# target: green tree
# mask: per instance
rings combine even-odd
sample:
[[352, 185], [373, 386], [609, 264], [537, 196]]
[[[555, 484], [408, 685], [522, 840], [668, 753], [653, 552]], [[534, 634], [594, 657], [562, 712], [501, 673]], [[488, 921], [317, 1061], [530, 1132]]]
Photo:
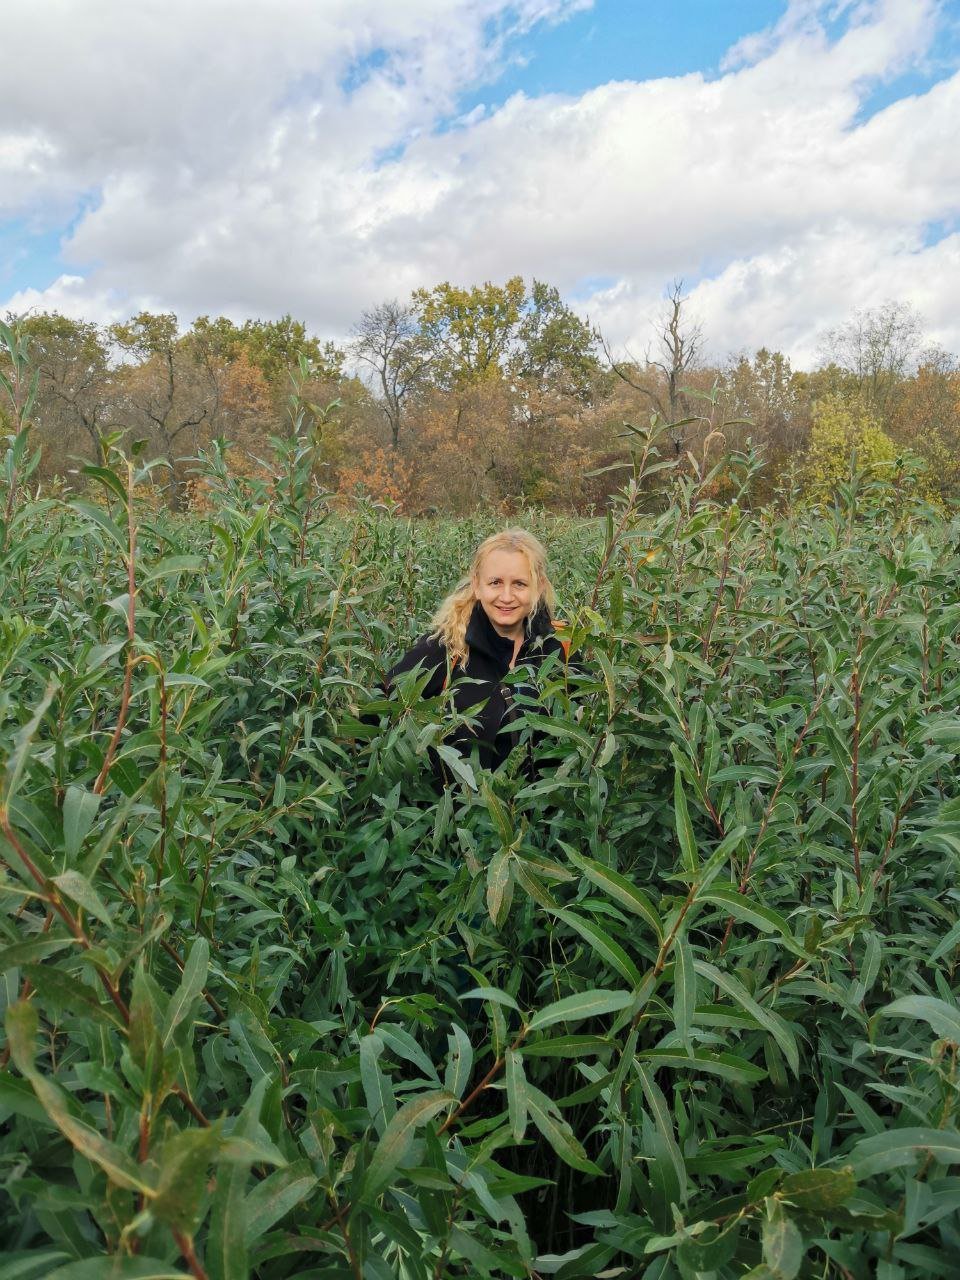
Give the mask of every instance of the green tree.
[[324, 342], [309, 333], [304, 323], [287, 314], [275, 321], [248, 320], [239, 326], [222, 315], [212, 320], [206, 315], [196, 318], [189, 337], [196, 348], [228, 363], [236, 359], [242, 351], [273, 385], [282, 385], [286, 392], [285, 378], [288, 371], [296, 368], [302, 355], [308, 360], [318, 376], [330, 380], [337, 380], [342, 374], [346, 353], [330, 341]]
[[861, 401], [851, 401], [829, 396], [814, 406], [811, 432], [806, 464], [806, 489], [813, 498], [827, 498], [849, 475], [854, 456], [859, 469], [891, 472], [898, 455], [897, 445], [880, 427], [870, 409]]
[[526, 299], [526, 291], [522, 277], [513, 277], [502, 286], [490, 283], [466, 288], [443, 282], [430, 291], [421, 289], [414, 292], [413, 299], [422, 334], [431, 354], [430, 369], [435, 383], [446, 390], [460, 389], [500, 375], [516, 340]]
[[523, 379], [534, 380], [544, 388], [550, 387], [563, 395], [585, 402], [593, 395], [600, 366], [596, 351], [600, 340], [596, 330], [583, 320], [563, 301], [557, 287], [534, 280], [517, 327], [517, 348], [510, 362], [511, 372]]

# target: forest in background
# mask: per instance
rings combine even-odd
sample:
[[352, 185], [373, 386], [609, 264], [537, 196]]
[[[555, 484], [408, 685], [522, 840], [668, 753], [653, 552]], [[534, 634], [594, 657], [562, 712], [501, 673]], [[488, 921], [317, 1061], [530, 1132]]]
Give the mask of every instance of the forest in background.
[[821, 498], [858, 465], [908, 477], [926, 498], [944, 500], [960, 493], [960, 366], [955, 355], [925, 344], [921, 318], [897, 301], [854, 314], [844, 325], [823, 334], [818, 368], [797, 370], [783, 353], [762, 348], [715, 364], [706, 358], [707, 337], [690, 312], [681, 281], [671, 286], [644, 352], [618, 352], [547, 283], [515, 279], [463, 288], [446, 282], [363, 312], [344, 346], [320, 339], [290, 315], [275, 321], [199, 317], [185, 330], [176, 315], [143, 313], [108, 327], [47, 312], [14, 318], [39, 378], [30, 417], [32, 443], [42, 450], [34, 478], [45, 491], [80, 487], [82, 466], [103, 462], [105, 445], [117, 432], [166, 462], [157, 498], [178, 511], [204, 505], [194, 459], [222, 437], [233, 473], [268, 477], [275, 473], [276, 442], [309, 428], [320, 439], [325, 487], [348, 496], [359, 489], [410, 514], [463, 513], [482, 503], [510, 510], [527, 504], [586, 513], [603, 505], [619, 483], [623, 423], [670, 422], [668, 449], [697, 458], [701, 474], [712, 465], [714, 497], [725, 497], [725, 458], [754, 451], [765, 461], [752, 499], [785, 503], [799, 494]]

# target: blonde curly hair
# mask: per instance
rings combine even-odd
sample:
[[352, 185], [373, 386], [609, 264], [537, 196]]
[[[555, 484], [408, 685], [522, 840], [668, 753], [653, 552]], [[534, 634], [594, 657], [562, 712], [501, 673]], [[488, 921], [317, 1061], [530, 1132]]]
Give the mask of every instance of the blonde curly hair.
[[525, 620], [527, 627], [533, 617], [543, 605], [552, 612], [555, 602], [555, 593], [547, 573], [546, 550], [534, 535], [523, 529], [509, 529], [486, 538], [476, 550], [469, 572], [441, 604], [432, 620], [432, 636], [441, 640], [451, 660], [466, 667], [470, 656], [465, 637], [470, 618], [479, 597], [476, 589], [484, 559], [492, 552], [503, 551], [523, 554], [529, 567], [532, 604]]

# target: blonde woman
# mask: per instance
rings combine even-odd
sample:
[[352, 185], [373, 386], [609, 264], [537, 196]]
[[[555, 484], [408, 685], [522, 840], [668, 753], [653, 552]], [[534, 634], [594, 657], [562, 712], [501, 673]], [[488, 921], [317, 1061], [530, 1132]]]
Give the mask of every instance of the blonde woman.
[[521, 669], [531, 674], [549, 655], [556, 655], [562, 665], [566, 653], [555, 632], [551, 613], [555, 599], [542, 544], [526, 530], [513, 529], [487, 537], [477, 550], [469, 573], [443, 602], [432, 620], [432, 631], [420, 639], [389, 674], [392, 684], [400, 674], [419, 668], [431, 674], [421, 696], [434, 698], [449, 686], [456, 711], [471, 715], [475, 728], [461, 730], [447, 741], [465, 752], [478, 745], [481, 764], [492, 769], [504, 761], [516, 739], [509, 726], [517, 716], [515, 698], [525, 690], [521, 681], [504, 682], [510, 670]]

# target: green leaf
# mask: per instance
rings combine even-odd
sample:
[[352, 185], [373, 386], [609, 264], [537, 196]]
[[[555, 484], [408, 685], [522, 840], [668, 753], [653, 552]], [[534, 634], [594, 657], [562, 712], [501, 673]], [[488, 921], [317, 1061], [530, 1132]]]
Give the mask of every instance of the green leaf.
[[359, 1049], [360, 1072], [367, 1108], [377, 1132], [382, 1135], [388, 1123], [396, 1113], [397, 1107], [392, 1084], [379, 1067], [378, 1060], [384, 1049], [384, 1042], [375, 1032], [361, 1039]]
[[190, 1280], [190, 1274], [174, 1268], [169, 1264], [147, 1258], [103, 1257], [74, 1262], [47, 1275], [44, 1280]]
[[44, 1248], [21, 1251], [4, 1251], [4, 1260], [0, 1265], [0, 1280], [48, 1280], [53, 1265], [65, 1261], [69, 1256], [62, 1251]]
[[690, 876], [695, 877], [700, 866], [692, 824], [682, 782], [681, 771], [676, 767], [674, 775], [674, 800], [675, 822], [683, 866]]
[[591, 989], [561, 999], [546, 1006], [534, 1015], [527, 1026], [530, 1031], [539, 1030], [559, 1022], [571, 1022], [618, 1011], [630, 1005], [634, 999], [633, 993], [606, 989]]
[[643, 977], [624, 949], [603, 930], [588, 919], [571, 911], [563, 909], [556, 912], [556, 916], [581, 936], [597, 953], [603, 960], [626, 980], [635, 991], [642, 985]]
[[114, 1184], [150, 1197], [154, 1194], [153, 1183], [147, 1180], [145, 1169], [114, 1144], [106, 1139], [95, 1129], [70, 1113], [67, 1102], [59, 1088], [44, 1078], [34, 1067], [38, 1021], [36, 1010], [30, 1002], [20, 1000], [8, 1007], [5, 1020], [9, 1049], [15, 1064], [31, 1085], [38, 1100], [51, 1120], [80, 1154], [100, 1167]]
[[184, 965], [180, 985], [168, 1003], [161, 1034], [161, 1041], [164, 1047], [168, 1046], [178, 1025], [187, 1017], [194, 1002], [202, 993], [206, 980], [209, 962], [209, 944], [205, 938], [197, 936], [191, 947]]
[[960, 1133], [953, 1130], [942, 1130], [918, 1127], [892, 1129], [859, 1141], [854, 1147], [850, 1155], [855, 1175], [860, 1181], [877, 1173], [913, 1164], [919, 1155], [930, 1154], [941, 1164], [960, 1163]]
[[[210, 1280], [249, 1280], [249, 1267], [245, 1233], [247, 1223], [244, 1193], [249, 1174], [248, 1165], [239, 1162], [220, 1169], [211, 1208], [211, 1215], [204, 1261]], [[269, 1078], [263, 1075], [256, 1083], [232, 1131], [233, 1138], [255, 1140], [260, 1129], [259, 1118]]]
[[448, 1056], [444, 1082], [445, 1089], [456, 1098], [462, 1099], [471, 1075], [473, 1064], [473, 1049], [467, 1034], [459, 1024], [454, 1023], [451, 1032], [448, 1036]]
[[664, 933], [663, 926], [651, 901], [644, 892], [631, 883], [625, 876], [591, 859], [570, 850], [568, 846], [564, 846], [567, 850], [570, 860], [578, 867], [589, 880], [620, 905], [646, 921], [652, 929], [660, 942], [663, 942]]
[[165, 558], [141, 573], [139, 580], [141, 586], [151, 583], [161, 578], [186, 572], [195, 573], [204, 569], [205, 561], [203, 557], [195, 555], [178, 555]]
[[936, 1035], [960, 1043], [960, 1010], [939, 998], [915, 995], [909, 995], [894, 1001], [879, 1011], [882, 1016], [920, 1019], [926, 1021]]
[[684, 936], [679, 936], [674, 943], [674, 990], [673, 1013], [676, 1030], [688, 1052], [692, 1049], [691, 1034], [697, 1002], [696, 968], [692, 951]]
[[785, 1021], [778, 1015], [758, 1003], [735, 977], [704, 961], [696, 961], [695, 965], [698, 973], [726, 993], [762, 1027], [771, 1034], [782, 1051], [794, 1075], [799, 1075], [799, 1054], [795, 1035]]
[[86, 465], [81, 468], [83, 474], [94, 479], [104, 487], [109, 494], [118, 498], [126, 509], [128, 501], [128, 496], [126, 487], [117, 474], [108, 468], [91, 465]]
[[84, 839], [89, 832], [103, 797], [76, 785], [72, 785], [66, 789], [63, 806], [64, 849], [68, 860], [73, 860], [77, 855]]
[[456, 779], [471, 791], [477, 791], [478, 784], [472, 767], [468, 761], [464, 759], [456, 749], [444, 743], [437, 743], [434, 748], [437, 754], [448, 766]]
[[574, 1135], [569, 1125], [562, 1117], [555, 1103], [538, 1089], [528, 1083], [526, 1087], [527, 1109], [530, 1117], [556, 1153], [563, 1161], [579, 1171], [602, 1175], [602, 1170], [588, 1158], [582, 1146]]
[[412, 1100], [401, 1107], [389, 1123], [375, 1149], [363, 1185], [363, 1195], [374, 1196], [386, 1187], [398, 1167], [410, 1151], [416, 1130], [457, 1099], [445, 1091], [432, 1091]]
[[734, 1055], [723, 1053], [714, 1054], [704, 1050], [694, 1050], [692, 1054], [685, 1055], [669, 1049], [652, 1049], [637, 1053], [639, 1058], [657, 1067], [667, 1066], [715, 1075], [738, 1084], [751, 1084], [766, 1077], [766, 1071]]
[[70, 870], [52, 878], [52, 882], [60, 892], [77, 903], [91, 914], [108, 925], [112, 923], [112, 918], [106, 906], [88, 880], [77, 871]]
[[487, 906], [491, 921], [496, 925], [500, 925], [509, 905], [507, 889], [511, 879], [511, 855], [509, 849], [501, 848], [494, 855], [488, 868], [486, 896]]
[[789, 928], [786, 920], [776, 912], [742, 895], [731, 887], [719, 885], [713, 885], [697, 895], [698, 901], [711, 903], [721, 907], [731, 916], [752, 925], [764, 933], [777, 932], [786, 937], [790, 936]]
[[798, 1208], [813, 1212], [829, 1210], [847, 1202], [856, 1190], [856, 1181], [852, 1168], [847, 1166], [841, 1169], [818, 1168], [787, 1175], [783, 1179], [780, 1187], [783, 1196]]
[[526, 1081], [521, 1054], [509, 1048], [505, 1055], [505, 1076], [510, 1123], [514, 1142], [519, 1144], [523, 1141], [527, 1120], [527, 1098]]
[[244, 1210], [245, 1228], [245, 1243], [248, 1248], [310, 1194], [318, 1184], [309, 1162], [303, 1159], [276, 1170], [256, 1185], [246, 1197]]
[[174, 1230], [192, 1237], [204, 1208], [203, 1195], [210, 1164], [222, 1140], [218, 1128], [192, 1129], [176, 1133], [164, 1141], [153, 1158], [160, 1167], [155, 1197], [151, 1204], [151, 1212], [156, 1219]]
[[69, 504], [71, 508], [101, 528], [121, 551], [126, 555], [128, 551], [128, 541], [127, 537], [105, 511], [86, 501], [76, 500]]
[[497, 988], [485, 986], [471, 989], [462, 996], [461, 1000], [475, 999], [505, 1006], [517, 1012], [520, 1012], [519, 1006], [514, 998], [507, 993]]
[[0, 806], [9, 807], [18, 788], [27, 761], [33, 749], [33, 739], [58, 687], [55, 682], [50, 682], [27, 723], [14, 735], [14, 749], [7, 760]]
[[793, 1280], [799, 1271], [804, 1255], [803, 1241], [799, 1231], [786, 1215], [782, 1207], [776, 1200], [770, 1199], [767, 1203], [767, 1216], [763, 1224], [762, 1237], [763, 1259], [777, 1280]]

